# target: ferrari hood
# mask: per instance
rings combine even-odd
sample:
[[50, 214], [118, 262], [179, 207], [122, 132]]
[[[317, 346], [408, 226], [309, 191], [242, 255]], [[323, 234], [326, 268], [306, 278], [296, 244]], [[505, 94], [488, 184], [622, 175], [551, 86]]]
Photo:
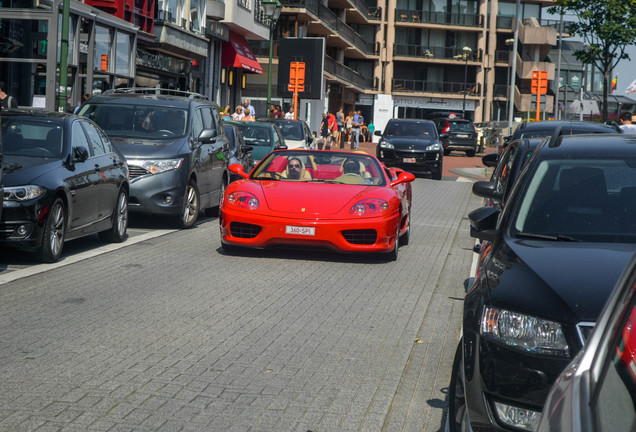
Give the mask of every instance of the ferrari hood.
[[556, 321], [568, 321], [572, 323], [583, 321], [596, 321], [617, 280], [634, 252], [634, 244], [608, 243], [588, 243], [550, 242], [526, 240], [508, 241], [509, 248], [500, 262], [506, 268], [500, 275], [491, 294], [495, 303], [540, 316], [548, 317]]
[[274, 181], [262, 183], [261, 188], [269, 209], [276, 212], [297, 214], [301, 212], [307, 215], [323, 216], [336, 214], [357, 202], [356, 198], [361, 197], [370, 186], [297, 182], [279, 182]]

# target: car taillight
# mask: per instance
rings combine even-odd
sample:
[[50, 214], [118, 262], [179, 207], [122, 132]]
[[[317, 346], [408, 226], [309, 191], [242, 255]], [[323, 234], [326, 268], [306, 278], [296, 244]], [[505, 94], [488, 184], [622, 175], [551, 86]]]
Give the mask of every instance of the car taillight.
[[449, 133], [450, 131], [450, 126], [447, 122], [447, 126], [442, 130], [442, 133]]

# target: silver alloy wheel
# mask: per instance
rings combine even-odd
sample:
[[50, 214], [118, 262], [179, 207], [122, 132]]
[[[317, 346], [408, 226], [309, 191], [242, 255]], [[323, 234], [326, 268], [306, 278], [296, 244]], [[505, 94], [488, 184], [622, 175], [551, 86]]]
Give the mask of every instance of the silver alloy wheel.
[[182, 217], [183, 219], [184, 225], [189, 226], [197, 217], [199, 206], [198, 197], [195, 189], [192, 183], [189, 183], [186, 188], [186, 200]]
[[119, 198], [117, 209], [116, 222], [118, 234], [120, 238], [124, 237], [126, 233], [128, 224], [128, 201], [125, 193], [122, 191]]
[[50, 219], [49, 246], [52, 256], [57, 256], [59, 255], [63, 245], [65, 228], [64, 213], [61, 203], [57, 203], [51, 210]]

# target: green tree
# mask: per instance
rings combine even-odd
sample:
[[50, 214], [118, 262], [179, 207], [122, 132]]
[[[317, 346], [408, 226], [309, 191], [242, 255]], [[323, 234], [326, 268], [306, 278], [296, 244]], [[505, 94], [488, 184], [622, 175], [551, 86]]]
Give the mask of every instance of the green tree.
[[581, 38], [584, 42], [585, 48], [574, 53], [576, 58], [586, 64], [592, 64], [604, 74], [602, 111], [603, 121], [607, 121], [608, 117], [607, 95], [610, 84], [611, 73], [620, 60], [629, 59], [629, 55], [625, 51], [626, 47], [636, 43], [636, 0], [554, 0], [554, 6], [549, 8], [549, 12], [554, 14], [573, 13], [579, 20], [570, 24], [570, 33]]

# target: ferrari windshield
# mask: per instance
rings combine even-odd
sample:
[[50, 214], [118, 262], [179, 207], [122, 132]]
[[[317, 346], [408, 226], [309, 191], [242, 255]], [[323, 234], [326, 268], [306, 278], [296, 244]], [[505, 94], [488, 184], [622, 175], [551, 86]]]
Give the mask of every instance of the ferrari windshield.
[[257, 167], [251, 175], [251, 179], [290, 181], [299, 181], [313, 183], [355, 184], [360, 185], [371, 185], [384, 186], [386, 182], [382, 169], [376, 159], [364, 153], [353, 153], [330, 151], [289, 150], [270, 153]]
[[187, 109], [167, 107], [152, 105], [110, 104], [101, 103], [83, 105], [79, 114], [89, 118], [96, 122], [110, 137], [123, 137], [146, 138], [154, 140], [159, 139], [172, 139], [185, 136], [187, 128]]
[[595, 155], [594, 159], [547, 159], [540, 162], [525, 186], [512, 219], [511, 234], [526, 238], [545, 238], [559, 240], [601, 242], [636, 243], [636, 157], [607, 157], [602, 159]]

